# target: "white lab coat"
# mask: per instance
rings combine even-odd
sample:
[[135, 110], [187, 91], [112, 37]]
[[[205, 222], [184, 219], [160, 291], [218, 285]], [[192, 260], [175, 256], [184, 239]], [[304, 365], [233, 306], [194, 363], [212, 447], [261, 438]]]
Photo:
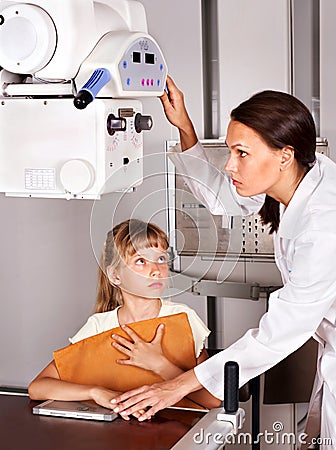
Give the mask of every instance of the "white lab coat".
[[[274, 234], [275, 259], [282, 276], [284, 286], [270, 295], [268, 312], [263, 315], [258, 328], [249, 330], [235, 343], [194, 369], [196, 375], [201, 384], [214, 395], [219, 398], [223, 398], [223, 368], [226, 361], [233, 360], [238, 362], [240, 369], [240, 387], [252, 378], [266, 371], [300, 347], [312, 336], [319, 342], [319, 354], [317, 372], [310, 405], [310, 417], [321, 419], [321, 437], [333, 438], [333, 445], [321, 445], [322, 449], [336, 448], [336, 272], [335, 268], [336, 254], [336, 164], [324, 155], [317, 154], [317, 163], [304, 177], [286, 209], [280, 204], [280, 224], [278, 232]], [[214, 214], [245, 215], [259, 211], [264, 201], [264, 194], [251, 198], [245, 198], [238, 195], [228, 176], [219, 171], [209, 163], [202, 147], [199, 143], [192, 148], [182, 153], [175, 150], [169, 155], [179, 173], [183, 174], [185, 180], [195, 196]]]

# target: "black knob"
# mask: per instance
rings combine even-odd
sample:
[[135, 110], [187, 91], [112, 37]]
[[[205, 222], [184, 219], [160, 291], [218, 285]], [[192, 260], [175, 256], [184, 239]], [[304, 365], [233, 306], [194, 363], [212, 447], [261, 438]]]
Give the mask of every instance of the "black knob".
[[125, 131], [126, 129], [126, 119], [124, 118], [117, 117], [110, 113], [107, 119], [107, 130], [109, 134], [109, 135], [113, 135], [116, 131]]
[[153, 121], [151, 116], [146, 116], [139, 113], [137, 113], [134, 120], [135, 128], [136, 132], [139, 133], [142, 131], [151, 129], [153, 124]]
[[225, 364], [224, 371], [224, 408], [227, 413], [234, 413], [238, 410], [239, 402], [239, 367], [236, 361], [229, 361]]
[[88, 104], [92, 102], [94, 98], [90, 92], [86, 90], [80, 90], [77, 95], [74, 99], [74, 104], [77, 109], [84, 109], [86, 108]]

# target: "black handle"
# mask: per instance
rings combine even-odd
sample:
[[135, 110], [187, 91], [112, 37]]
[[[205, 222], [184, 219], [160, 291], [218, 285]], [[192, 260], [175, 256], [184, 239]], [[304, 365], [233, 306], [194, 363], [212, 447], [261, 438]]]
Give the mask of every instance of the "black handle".
[[80, 90], [74, 99], [74, 104], [76, 108], [81, 110], [86, 108], [88, 104], [89, 104], [93, 101], [94, 97], [93, 96], [89, 91], [85, 90]]
[[224, 371], [224, 408], [227, 413], [234, 413], [238, 410], [239, 404], [239, 367], [237, 362], [233, 361], [229, 361], [225, 364]]

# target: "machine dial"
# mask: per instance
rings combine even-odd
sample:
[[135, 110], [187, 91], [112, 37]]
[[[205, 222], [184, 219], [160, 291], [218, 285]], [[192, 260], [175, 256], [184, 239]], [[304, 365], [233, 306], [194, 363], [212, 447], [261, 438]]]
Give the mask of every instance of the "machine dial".
[[127, 123], [125, 118], [117, 117], [113, 115], [115, 114], [109, 114], [107, 120], [107, 130], [110, 136], [114, 135], [116, 131], [126, 131], [126, 127]]
[[151, 129], [153, 125], [153, 121], [151, 116], [147, 115], [142, 115], [141, 113], [137, 113], [134, 120], [135, 129], [137, 133], [140, 133], [142, 131]]

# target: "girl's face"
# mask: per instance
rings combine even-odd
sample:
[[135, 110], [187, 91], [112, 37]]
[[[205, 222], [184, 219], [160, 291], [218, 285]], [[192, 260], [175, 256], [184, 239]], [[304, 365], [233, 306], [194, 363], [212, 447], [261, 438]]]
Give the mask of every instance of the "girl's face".
[[122, 262], [120, 266], [117, 270], [118, 285], [121, 290], [133, 295], [148, 298], [157, 298], [161, 296], [167, 287], [168, 275], [167, 254], [166, 250], [159, 246], [160, 247], [152, 247], [139, 250], [133, 256], [128, 259], [127, 263]]
[[226, 142], [230, 150], [230, 156], [228, 161], [225, 166], [225, 170], [229, 173], [238, 194], [245, 197], [265, 193], [271, 195], [276, 189], [276, 185], [280, 178], [280, 171], [282, 152], [268, 146], [258, 133], [251, 128], [237, 121], [231, 120], [228, 127], [227, 133]]

